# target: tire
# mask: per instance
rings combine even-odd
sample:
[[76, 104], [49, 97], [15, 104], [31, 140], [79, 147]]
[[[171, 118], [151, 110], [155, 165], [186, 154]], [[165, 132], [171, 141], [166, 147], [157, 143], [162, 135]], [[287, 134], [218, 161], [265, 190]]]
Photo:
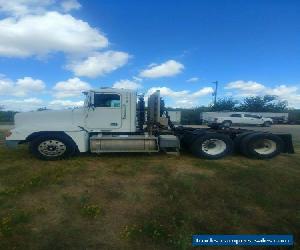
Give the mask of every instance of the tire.
[[251, 158], [262, 159], [269, 159], [274, 157], [278, 155], [281, 151], [283, 146], [283, 142], [281, 138], [275, 135], [266, 133], [254, 133], [248, 135], [242, 139], [240, 144], [241, 152], [245, 155]]
[[75, 144], [72, 139], [65, 135], [61, 134], [54, 134], [52, 135], [42, 135], [36, 138], [32, 141], [30, 142], [29, 147], [30, 152], [35, 156], [40, 159], [45, 160], [58, 160], [69, 157], [73, 155], [77, 152], [77, 148]]
[[239, 134], [235, 137], [233, 141], [234, 141], [234, 144], [235, 152], [240, 153], [241, 153], [241, 143], [243, 139], [244, 138], [249, 135], [255, 133], [252, 131], [247, 131], [249, 132], [244, 132], [240, 134]]
[[191, 146], [190, 149], [193, 154], [198, 157], [209, 159], [219, 159], [223, 157], [232, 153], [234, 145], [232, 140], [227, 135], [215, 133], [206, 133], [206, 134], [197, 138]]
[[223, 127], [227, 128], [231, 127], [232, 123], [231, 121], [223, 121], [222, 124]]
[[273, 124], [269, 121], [265, 121], [267, 122], [264, 122], [263, 126], [265, 127], [269, 127]]

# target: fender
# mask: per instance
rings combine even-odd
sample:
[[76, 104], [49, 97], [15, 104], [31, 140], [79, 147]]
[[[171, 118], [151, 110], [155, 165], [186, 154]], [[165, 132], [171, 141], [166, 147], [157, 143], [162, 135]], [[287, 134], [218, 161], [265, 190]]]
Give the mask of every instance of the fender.
[[87, 152], [89, 149], [89, 133], [86, 131], [77, 127], [77, 131], [73, 131], [51, 130], [34, 131], [16, 130], [15, 129], [11, 130], [12, 134], [8, 137], [6, 139], [7, 142], [15, 142], [15, 144], [20, 144], [29, 142], [35, 139], [36, 137], [47, 134], [47, 135], [52, 134], [57, 134], [57, 133], [66, 135], [67, 136], [72, 140], [77, 147], [80, 153], [81, 152]]
[[68, 137], [73, 141], [77, 148], [79, 152], [87, 152], [89, 149], [89, 135], [86, 131], [82, 130], [78, 131], [73, 131], [69, 132], [61, 131], [45, 131], [35, 132], [31, 134], [27, 137], [25, 141], [27, 142], [31, 141], [39, 136], [47, 134], [47, 135], [52, 134], [62, 134]]

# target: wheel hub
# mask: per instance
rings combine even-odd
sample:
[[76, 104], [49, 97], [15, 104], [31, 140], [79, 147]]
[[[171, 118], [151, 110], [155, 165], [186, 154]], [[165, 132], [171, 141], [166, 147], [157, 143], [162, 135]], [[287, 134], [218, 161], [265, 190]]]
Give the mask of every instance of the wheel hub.
[[223, 153], [226, 149], [227, 148], [226, 144], [223, 140], [215, 139], [208, 139], [210, 140], [205, 140], [202, 144], [202, 150], [206, 153], [210, 155], [217, 155]]
[[45, 140], [47, 141], [43, 141], [38, 147], [39, 152], [44, 155], [47, 156], [59, 156], [63, 154], [66, 150], [66, 146], [63, 142], [56, 140]]
[[276, 151], [277, 147], [276, 143], [272, 140], [267, 139], [263, 139], [254, 144], [254, 151], [258, 153], [259, 154], [271, 154]]

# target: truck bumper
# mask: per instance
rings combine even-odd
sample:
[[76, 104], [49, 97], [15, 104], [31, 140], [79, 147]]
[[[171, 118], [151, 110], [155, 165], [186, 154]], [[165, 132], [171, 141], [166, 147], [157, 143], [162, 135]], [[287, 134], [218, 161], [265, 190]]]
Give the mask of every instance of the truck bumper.
[[19, 146], [20, 140], [6, 140], [5, 143], [8, 148], [17, 148], [18, 144]]

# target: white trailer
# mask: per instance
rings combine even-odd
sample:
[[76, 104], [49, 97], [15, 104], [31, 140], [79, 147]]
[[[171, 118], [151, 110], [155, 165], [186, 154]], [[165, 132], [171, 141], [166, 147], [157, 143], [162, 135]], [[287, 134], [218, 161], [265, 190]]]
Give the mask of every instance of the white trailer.
[[262, 158], [271, 158], [282, 152], [287, 153], [294, 153], [291, 135], [277, 135], [269, 133], [232, 129], [199, 129], [174, 126], [167, 111], [162, 109], [159, 90], [148, 98], [147, 120], [145, 124], [145, 103], [143, 97], [139, 97], [138, 104], [136, 93], [131, 90], [108, 88], [101, 88], [86, 92], [84, 107], [70, 110], [52, 111], [48, 110], [22, 113], [15, 114], [15, 127], [7, 134], [6, 141], [7, 146], [16, 146], [20, 144], [27, 143], [32, 154], [41, 159], [48, 160], [55, 160], [72, 156], [85, 152], [97, 153], [118, 152], [178, 152], [182, 148], [189, 150], [196, 156], [211, 159], [221, 158], [235, 151], [239, 152], [249, 157]]

